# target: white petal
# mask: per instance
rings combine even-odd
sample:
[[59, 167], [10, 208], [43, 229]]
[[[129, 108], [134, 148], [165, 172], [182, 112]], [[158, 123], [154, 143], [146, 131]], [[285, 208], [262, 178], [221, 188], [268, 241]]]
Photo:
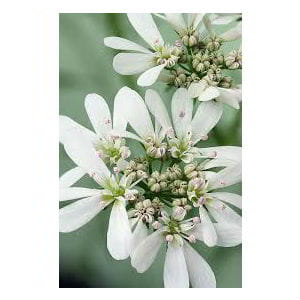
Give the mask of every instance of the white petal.
[[66, 152], [71, 159], [80, 167], [87, 173], [95, 179], [98, 183], [102, 185], [110, 176], [110, 172], [107, 167], [102, 160], [98, 157], [94, 148], [90, 141], [79, 129], [75, 128], [70, 128], [65, 135], [64, 142], [64, 147]]
[[123, 38], [117, 37], [107, 37], [105, 38], [104, 39], [104, 44], [108, 47], [119, 50], [121, 50], [136, 51], [144, 53], [152, 53], [149, 50], [129, 40]]
[[242, 36], [242, 22], [238, 22], [238, 24], [234, 27], [224, 33], [219, 36], [226, 41], [232, 41], [238, 39]]
[[185, 21], [182, 14], [180, 13], [171, 13], [167, 14], [166, 12], [166, 19], [168, 23], [172, 26], [177, 33], [181, 34], [185, 30], [187, 26], [185, 23]]
[[[236, 226], [232, 224], [224, 223], [213, 223], [215, 230], [217, 234], [217, 242], [216, 246], [225, 247], [233, 247], [238, 245], [241, 244], [242, 240], [242, 230], [240, 226]], [[189, 232], [189, 234], [193, 234], [197, 240], [203, 241], [203, 232], [204, 228], [203, 224], [196, 224], [193, 229]]]
[[207, 101], [217, 98], [220, 94], [219, 90], [218, 89], [218, 88], [213, 87], [209, 87], [207, 88], [199, 95], [198, 100], [201, 101]]
[[119, 53], [114, 57], [113, 62], [113, 67], [116, 72], [123, 75], [129, 75], [141, 73], [151, 68], [156, 65], [155, 64], [153, 58], [153, 54], [133, 53]]
[[79, 200], [69, 205], [65, 206], [59, 210], [59, 232], [70, 232], [75, 230], [79, 228], [87, 223], [99, 213], [99, 212], [112, 202], [110, 201], [101, 201], [99, 195]]
[[237, 163], [236, 165], [229, 167], [226, 168], [216, 173], [216, 174], [209, 182], [208, 188], [211, 190], [226, 187], [237, 183], [241, 181], [242, 177], [242, 170], [241, 163]]
[[228, 167], [233, 166], [240, 162], [241, 162], [242, 156], [242, 149], [241, 147], [231, 146], [218, 146], [220, 147], [198, 148], [197, 149], [198, 154], [195, 155], [195, 157], [210, 158], [214, 158], [202, 165], [203, 169], [208, 169], [216, 167]]
[[62, 187], [69, 187], [73, 185], [74, 184], [85, 175], [85, 173], [80, 167], [76, 167], [72, 169], [71, 169], [63, 174], [60, 178], [59, 181], [59, 186]]
[[214, 197], [218, 199], [219, 200], [229, 203], [241, 209], [242, 209], [242, 196], [236, 194], [225, 192], [215, 192], [213, 193], [209, 193], [209, 195]]
[[114, 101], [113, 120], [113, 129], [116, 131], [125, 131], [127, 124], [127, 120], [125, 115], [124, 117], [124, 113], [123, 108], [126, 102], [127, 98], [127, 87], [124, 87], [120, 89], [116, 95]]
[[107, 246], [108, 250], [113, 258], [117, 260], [126, 259], [129, 255], [131, 239], [131, 231], [129, 222], [128, 217], [124, 203], [120, 201], [116, 200], [112, 208], [111, 214], [110, 216], [108, 229], [107, 234]]
[[[204, 102], [200, 104], [197, 110], [191, 123], [192, 131], [192, 139], [195, 143], [207, 135], [213, 127], [217, 124], [221, 117], [223, 112], [223, 105], [214, 101], [210, 101], [208, 102]], [[203, 149], [199, 149], [200, 151]]]
[[166, 106], [157, 92], [149, 88], [146, 92], [145, 97], [145, 101], [148, 108], [155, 118], [163, 128], [165, 130], [172, 128], [171, 120], [170, 119]]
[[233, 247], [238, 245], [242, 243], [242, 230], [240, 226], [233, 226], [232, 224], [224, 223], [215, 223], [214, 226], [218, 237], [217, 246], [226, 247]]
[[150, 86], [155, 83], [160, 74], [160, 72], [164, 69], [165, 65], [163, 64], [156, 66], [146, 71], [138, 77], [137, 84], [140, 86]]
[[61, 116], [63, 115], [59, 116], [59, 140], [63, 145], [65, 138], [66, 134], [68, 134], [68, 131], [72, 128], [76, 128], [78, 129], [89, 138], [90, 141], [94, 142], [98, 140], [98, 138], [96, 134], [90, 130], [86, 128], [74, 121], [70, 118], [66, 116]]
[[132, 266], [136, 269], [138, 273], [142, 273], [146, 271], [152, 264], [154, 261], [163, 241], [162, 230], [163, 232], [164, 228], [161, 228], [148, 236], [148, 237], [141, 242], [133, 252], [131, 255], [131, 262]]
[[213, 272], [208, 263], [186, 242], [184, 242], [184, 253], [187, 266], [188, 269], [189, 279], [193, 288], [215, 288], [216, 286], [216, 280]]
[[146, 225], [144, 223], [141, 218], [140, 218], [136, 227], [133, 232], [132, 237], [132, 239], [130, 247], [130, 253], [134, 253], [133, 252], [140, 243], [146, 238], [148, 234], [148, 230]]
[[129, 122], [131, 126], [137, 133], [140, 137], [145, 138], [149, 136], [154, 134], [153, 124], [146, 106], [143, 100], [139, 94], [133, 90], [127, 87], [123, 87], [122, 98], [120, 101], [120, 105], [123, 109], [123, 114], [125, 119]]
[[85, 108], [95, 131], [98, 135], [98, 136], [103, 137], [112, 129], [112, 122], [109, 108], [105, 100], [100, 96], [94, 93], [92, 94], [88, 94], [85, 98]]
[[164, 270], [164, 288], [189, 288], [189, 278], [183, 250], [183, 247], [179, 246], [174, 246], [169, 242], [165, 259]]
[[200, 96], [200, 95], [204, 90], [207, 86], [207, 83], [205, 81], [201, 80], [200, 82], [195, 82], [191, 83], [188, 89], [188, 94], [189, 98], [195, 98]]
[[193, 103], [191, 99], [188, 97], [188, 93], [186, 89], [184, 88], [181, 88], [177, 89], [172, 98], [171, 108], [172, 112], [172, 118], [174, 127], [178, 138], [180, 138], [185, 137], [188, 131], [191, 130], [191, 123], [193, 107]]
[[225, 223], [232, 224], [236, 226], [241, 227], [242, 225], [242, 217], [236, 212], [223, 202], [215, 199], [205, 204], [209, 212], [215, 220], [219, 223]]
[[219, 88], [218, 86], [218, 89], [220, 93], [219, 97], [216, 98], [216, 100], [226, 104], [236, 109], [239, 109], [239, 102], [241, 101], [242, 97], [242, 90], [240, 89], [231, 89]]
[[239, 17], [240, 19], [240, 15], [238, 14], [228, 14], [224, 15], [221, 15], [216, 17], [212, 22], [213, 25], [223, 25], [228, 24], [238, 19]]
[[204, 14], [197, 13], [199, 14], [193, 13], [188, 13], [187, 15], [188, 21], [188, 25], [189, 27], [193, 27], [195, 29], [197, 28], [199, 24], [202, 20], [204, 16]]
[[210, 247], [212, 247], [216, 245], [217, 241], [217, 235], [212, 222], [210, 219], [206, 210], [204, 207], [200, 206], [199, 209], [199, 214], [201, 222], [201, 223], [203, 226], [203, 240], [206, 245]]
[[72, 200], [81, 198], [86, 197], [88, 197], [101, 194], [101, 190], [95, 189], [86, 188], [76, 187], [66, 187], [64, 188], [60, 188], [59, 191], [60, 201]]
[[144, 13], [130, 13], [132, 14], [127, 14], [129, 20], [132, 25], [138, 33], [152, 48], [156, 45], [164, 45], [164, 42], [158, 29], [151, 15], [152, 14]]

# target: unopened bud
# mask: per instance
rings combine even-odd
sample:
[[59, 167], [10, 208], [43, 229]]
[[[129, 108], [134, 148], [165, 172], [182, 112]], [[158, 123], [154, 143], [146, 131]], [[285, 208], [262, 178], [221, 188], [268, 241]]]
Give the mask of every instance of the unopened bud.
[[154, 184], [150, 187], [150, 189], [153, 193], [154, 192], [158, 193], [160, 190], [160, 184], [158, 183], [156, 183]]
[[146, 213], [151, 214], [149, 215], [153, 215], [155, 213], [155, 209], [153, 207], [149, 207], [146, 209]]
[[149, 199], [147, 199], [143, 201], [143, 205], [146, 209], [147, 208], [151, 206], [151, 200]]
[[181, 206], [177, 206], [175, 207], [174, 207], [172, 212], [172, 216], [175, 220], [179, 221], [183, 220], [186, 214], [186, 210], [182, 207]]
[[160, 228], [161, 226], [161, 224], [157, 221], [156, 221], [152, 223], [152, 227], [156, 230]]
[[191, 47], [195, 46], [197, 43], [198, 42], [196, 37], [193, 35], [191, 37], [190, 35], [188, 42], [188, 46]]

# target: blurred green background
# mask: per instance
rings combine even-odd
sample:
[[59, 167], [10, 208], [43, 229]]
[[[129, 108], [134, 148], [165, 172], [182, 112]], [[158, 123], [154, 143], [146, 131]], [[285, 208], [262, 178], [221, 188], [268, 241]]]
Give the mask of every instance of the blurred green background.
[[[89, 93], [97, 93], [104, 97], [112, 111], [114, 97], [119, 89], [125, 85], [136, 90], [144, 97], [145, 89], [137, 86], [136, 82], [137, 76], [123, 76], [118, 74], [113, 70], [112, 63], [113, 57], [118, 51], [105, 47], [103, 41], [104, 37], [111, 36], [118, 36], [126, 38], [146, 46], [144, 42], [129, 24], [126, 14], [59, 14], [59, 102], [60, 114], [69, 116], [80, 124], [92, 129], [90, 122], [84, 108], [84, 97]], [[106, 247], [106, 234], [111, 207], [102, 212], [89, 223], [73, 233], [59, 234], [60, 274], [60, 287], [163, 287], [164, 248], [162, 247], [156, 261], [146, 273], [139, 274], [131, 267], [129, 259], [122, 261], [116, 261], [109, 254]], [[195, 247], [208, 262], [214, 271], [217, 281], [217, 288], [240, 288], [242, 283], [242, 247], [225, 248], [217, 247], [211, 249], [198, 242]], [[200, 146], [223, 145], [241, 145], [241, 110], [237, 111], [225, 105], [224, 113], [221, 120], [209, 136], [209, 141], [201, 142]], [[177, 37], [170, 27], [161, 20], [154, 16], [155, 21], [165, 41], [170, 42], [174, 41]], [[59, 153], [59, 165], [60, 175], [76, 165], [68, 158], [60, 144]], [[161, 83], [157, 83], [151, 87], [158, 91], [168, 106], [174, 89], [168, 89]], [[96, 187], [95, 183], [88, 177], [84, 177], [75, 185], [89, 187]], [[223, 45], [224, 52], [228, 53], [232, 48], [239, 48], [240, 40]], [[237, 83], [241, 83], [241, 71], [237, 70], [229, 73]], [[234, 26], [234, 23], [215, 27], [216, 32], [222, 32]], [[233, 192], [241, 193], [241, 183], [226, 189]], [[132, 151], [138, 152], [137, 148]], [[130, 143], [134, 147], [135, 143]]]

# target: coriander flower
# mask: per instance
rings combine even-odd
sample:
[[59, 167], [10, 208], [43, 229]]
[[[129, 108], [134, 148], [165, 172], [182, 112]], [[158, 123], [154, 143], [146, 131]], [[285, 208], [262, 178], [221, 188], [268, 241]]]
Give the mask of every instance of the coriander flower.
[[198, 82], [194, 82], [189, 86], [188, 91], [189, 98], [197, 98], [198, 101], [202, 102], [206, 102], [214, 100], [221, 102], [230, 106], [236, 109], [239, 109], [239, 103], [242, 99], [242, 85], [238, 85], [233, 88], [226, 88], [210, 86], [207, 81], [203, 79]]
[[[113, 125], [109, 108], [105, 100], [100, 96], [96, 94], [88, 94], [85, 98], [85, 108], [95, 132], [92, 131], [84, 127], [66, 116], [60, 116], [60, 142], [64, 143], [65, 136], [69, 128], [75, 127], [80, 129], [92, 143], [99, 157], [106, 163], [112, 166], [114, 165], [123, 168], [126, 164], [125, 160], [129, 157], [131, 153], [129, 149], [125, 144], [125, 139], [122, 138], [117, 134], [118, 130], [123, 131], [127, 124], [124, 120], [122, 114], [122, 108], [120, 105], [120, 98], [122, 98], [122, 89], [120, 89], [115, 98], [114, 107], [114, 114], [113, 118], [114, 120]], [[115, 134], [112, 134], [113, 130]]]
[[133, 42], [123, 38], [117, 37], [107, 37], [103, 40], [105, 45], [114, 49], [120, 50], [135, 51], [132, 53], [120, 53], [115, 56], [113, 60], [113, 66], [116, 72], [123, 75], [129, 75], [142, 73], [137, 80], [137, 84], [141, 86], [149, 86], [155, 83], [161, 72], [165, 68], [174, 66], [182, 54], [182, 50], [181, 46], [165, 44], [163, 39], [150, 13], [148, 14], [136, 13], [138, 14], [127, 14], [129, 20], [131, 24], [137, 32], [146, 42], [150, 46], [150, 50]]
[[[79, 168], [69, 171], [62, 176], [60, 182], [60, 201], [81, 199], [60, 209], [59, 216], [59, 228], [60, 232], [71, 232], [86, 224], [108, 205], [113, 204], [108, 227], [107, 236], [107, 247], [111, 255], [116, 259], [125, 259], [129, 256], [131, 239], [131, 231], [125, 206], [127, 201], [134, 199], [138, 191], [132, 188], [138, 183], [133, 183], [130, 177], [123, 176], [120, 180], [118, 176], [113, 176], [102, 160], [99, 157], [92, 143], [81, 128], [75, 127], [69, 127], [64, 134], [63, 142], [64, 148], [69, 157], [77, 164]], [[71, 186], [81, 174], [80, 171], [89, 174], [99, 185], [99, 189], [91, 189]], [[77, 175], [75, 170], [80, 170]]]
[[[225, 203], [228, 203], [241, 209], [242, 205], [241, 200], [241, 196], [231, 193], [218, 191], [216, 192], [213, 191], [230, 186], [241, 181], [241, 164], [240, 162], [225, 168], [218, 172], [206, 171], [198, 174], [188, 182], [187, 197], [194, 207], [199, 207], [199, 214], [202, 226], [201, 233], [201, 237], [206, 245], [210, 247], [214, 246], [218, 244], [218, 233], [215, 224], [226, 224], [234, 229], [241, 234], [242, 219], [240, 215]], [[210, 215], [218, 223], [214, 224], [210, 217]], [[191, 168], [186, 174], [186, 175], [194, 170]]]
[[[173, 209], [171, 216], [165, 211], [161, 212], [156, 230], [139, 243], [133, 251], [131, 255], [131, 265], [140, 273], [145, 272], [153, 263], [162, 245], [166, 244], [167, 248], [164, 266], [164, 286], [167, 288], [189, 288], [189, 281], [194, 288], [216, 288], [216, 280], [213, 271], [205, 260], [193, 248], [190, 244], [196, 242], [196, 239], [202, 240], [202, 225], [197, 217], [184, 220], [185, 214], [184, 210], [177, 207]], [[234, 246], [240, 243], [239, 235], [234, 227], [232, 230], [227, 224], [217, 224], [216, 229], [220, 237], [218, 246]]]

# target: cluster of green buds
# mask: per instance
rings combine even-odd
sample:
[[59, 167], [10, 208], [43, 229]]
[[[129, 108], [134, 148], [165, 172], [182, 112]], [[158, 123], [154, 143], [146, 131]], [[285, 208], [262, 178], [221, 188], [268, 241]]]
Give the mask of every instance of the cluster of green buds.
[[182, 207], [185, 211], [189, 211], [193, 208], [192, 207], [189, 203], [188, 205], [188, 199], [186, 198], [178, 198], [174, 200], [173, 199], [172, 205], [175, 207]]
[[112, 135], [105, 138], [98, 139], [100, 140], [95, 144], [95, 148], [99, 157], [106, 163], [108, 163], [111, 165], [115, 165], [121, 159], [125, 160], [126, 159], [131, 155], [129, 148], [125, 145], [126, 143], [124, 138], [113, 136]]
[[221, 81], [223, 77], [221, 69], [217, 66], [212, 64], [207, 72], [206, 76], [203, 77], [204, 80], [211, 86], [218, 86]]
[[186, 29], [181, 35], [181, 40], [184, 45], [188, 47], [193, 47], [197, 45], [199, 41], [199, 39], [195, 30], [192, 26], [191, 28]]
[[206, 41], [206, 49], [212, 52], [214, 51], [218, 51], [220, 48], [222, 44], [222, 40], [221, 38], [216, 36], [217, 35], [213, 35], [213, 36], [207, 38]]
[[229, 88], [231, 87], [233, 83], [233, 79], [229, 76], [226, 76], [222, 77], [222, 78], [219, 83], [218, 86], [224, 88]]
[[175, 43], [175, 45], [163, 45], [165, 46], [159, 45], [157, 45], [153, 48], [155, 49], [154, 60], [157, 65], [166, 64], [166, 66], [170, 68], [174, 66], [178, 61], [184, 53], [182, 46]]
[[147, 180], [148, 187], [149, 187], [152, 192], [158, 193], [158, 192], [166, 190], [168, 187], [168, 183], [169, 177], [167, 172], [163, 173], [157, 172], [159, 171], [155, 171], [154, 170]]
[[[147, 155], [152, 158], [161, 158], [165, 156], [167, 149], [167, 143], [164, 142], [155, 136], [150, 136], [145, 140], [144, 144], [146, 151]], [[164, 138], [163, 136], [162, 139]]]
[[171, 193], [176, 196], [185, 196], [187, 192], [187, 189], [188, 185], [187, 181], [178, 179], [176, 180], [175, 180], [169, 184], [170, 190], [171, 188]]
[[148, 161], [144, 158], [136, 158], [133, 160], [129, 161], [129, 162], [125, 170], [124, 171], [124, 175], [126, 176], [130, 176], [134, 182], [136, 179], [145, 178], [147, 177], [149, 165]]
[[197, 163], [198, 162], [194, 162], [190, 164], [189, 164], [184, 167], [184, 172], [185, 176], [189, 179], [192, 179], [198, 177], [202, 178], [203, 177], [203, 173], [202, 169], [201, 164]]
[[232, 50], [227, 56], [225, 59], [225, 65], [226, 65], [228, 69], [241, 69], [242, 67], [242, 51], [240, 50]]
[[137, 218], [142, 219], [143, 222], [151, 224], [154, 220], [154, 215], [159, 213], [162, 207], [163, 207], [161, 203], [159, 207], [157, 203], [158, 202], [160, 201], [156, 199], [155, 197], [156, 201], [148, 199], [136, 202], [134, 208], [129, 210], [128, 213], [128, 217], [131, 218]]
[[171, 70], [171, 78], [170, 83], [179, 88], [179, 87], [183, 87], [188, 88], [192, 82], [199, 82], [200, 80], [200, 79], [196, 73], [189, 74], [189, 73], [184, 70], [181, 69]]
[[199, 52], [193, 58], [192, 63], [193, 69], [197, 72], [201, 73], [208, 70], [210, 68], [211, 64], [211, 57], [206, 51], [205, 53]]

